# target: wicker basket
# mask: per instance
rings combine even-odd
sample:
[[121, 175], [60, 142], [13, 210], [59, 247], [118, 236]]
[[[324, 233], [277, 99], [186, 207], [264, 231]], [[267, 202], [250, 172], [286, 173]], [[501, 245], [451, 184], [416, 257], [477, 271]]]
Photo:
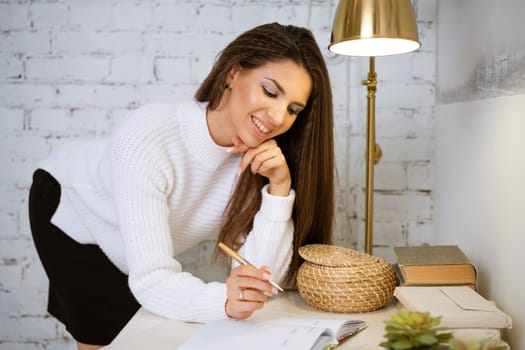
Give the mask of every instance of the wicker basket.
[[299, 254], [305, 261], [299, 269], [297, 277], [298, 290], [303, 299], [311, 306], [327, 311], [336, 312], [366, 312], [375, 310], [382, 307], [392, 299], [396, 283], [395, 272], [390, 264], [383, 259], [351, 249], [331, 245], [313, 244], [304, 246], [299, 249]]

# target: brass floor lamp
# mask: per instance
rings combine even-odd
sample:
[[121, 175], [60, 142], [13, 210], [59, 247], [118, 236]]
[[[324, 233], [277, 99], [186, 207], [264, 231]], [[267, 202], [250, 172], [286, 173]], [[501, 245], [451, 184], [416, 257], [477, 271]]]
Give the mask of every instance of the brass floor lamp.
[[375, 143], [375, 97], [377, 86], [377, 75], [375, 71], [375, 57], [405, 53], [418, 49], [421, 45], [419, 41], [417, 25], [414, 10], [410, 0], [340, 0], [334, 19], [329, 50], [337, 54], [355, 56], [369, 56], [370, 67], [367, 79], [362, 81], [363, 85], [367, 86], [367, 131], [366, 154], [366, 196], [365, 219], [365, 253], [372, 254], [373, 248], [373, 207], [374, 167], [382, 155], [381, 147]]

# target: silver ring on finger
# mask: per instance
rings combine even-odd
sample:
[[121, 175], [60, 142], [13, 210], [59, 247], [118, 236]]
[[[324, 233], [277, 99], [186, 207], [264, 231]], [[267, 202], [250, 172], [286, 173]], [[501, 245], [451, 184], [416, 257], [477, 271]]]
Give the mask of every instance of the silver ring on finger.
[[244, 297], [243, 290], [241, 290], [239, 294], [239, 300], [242, 300], [240, 301], [244, 300]]

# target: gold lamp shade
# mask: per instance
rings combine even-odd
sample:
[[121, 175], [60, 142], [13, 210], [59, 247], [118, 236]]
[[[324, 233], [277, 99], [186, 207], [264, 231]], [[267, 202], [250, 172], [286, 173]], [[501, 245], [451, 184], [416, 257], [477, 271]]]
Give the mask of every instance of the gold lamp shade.
[[332, 31], [331, 43], [328, 49], [337, 54], [356, 56], [381, 56], [399, 54], [417, 50], [421, 45], [418, 36], [418, 31], [414, 11], [410, 0], [340, 0], [334, 19]]

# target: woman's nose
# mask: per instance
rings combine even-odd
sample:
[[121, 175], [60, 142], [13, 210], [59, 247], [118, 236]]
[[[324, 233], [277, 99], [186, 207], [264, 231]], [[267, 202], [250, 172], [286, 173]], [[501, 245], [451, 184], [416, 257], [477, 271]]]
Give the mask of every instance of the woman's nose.
[[277, 103], [270, 109], [269, 114], [270, 120], [273, 124], [277, 126], [281, 125], [285, 122], [288, 115], [288, 107], [286, 104], [282, 103]]

